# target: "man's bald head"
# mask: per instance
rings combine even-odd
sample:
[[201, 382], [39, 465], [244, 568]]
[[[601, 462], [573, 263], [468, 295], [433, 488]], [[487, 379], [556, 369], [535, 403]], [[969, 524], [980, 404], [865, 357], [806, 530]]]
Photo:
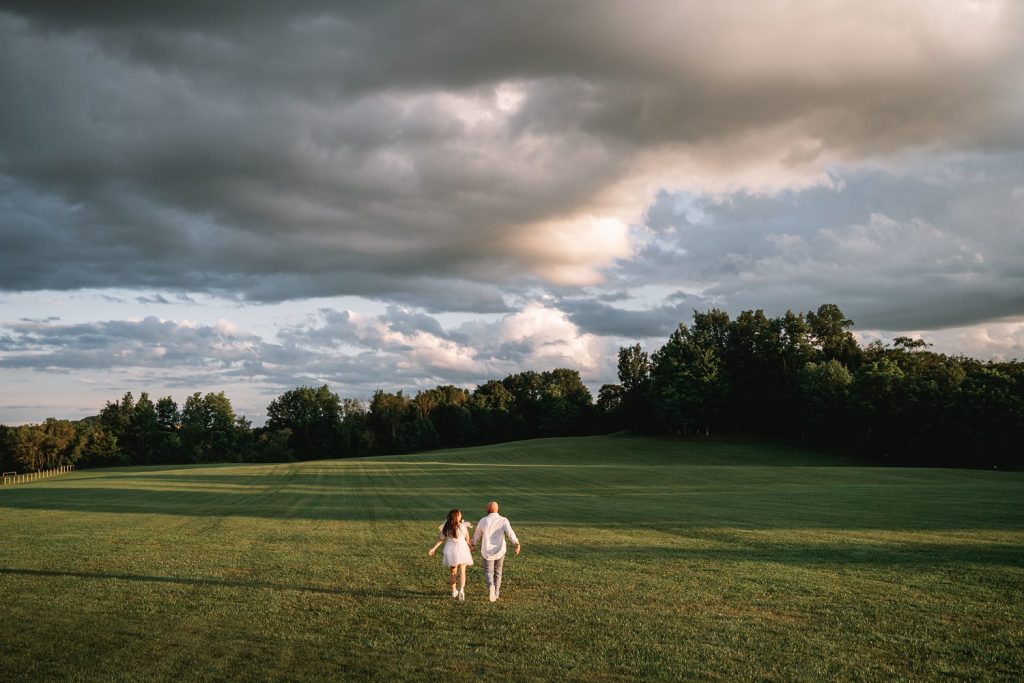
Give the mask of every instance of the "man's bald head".
[[496, 513], [499, 509], [499, 504], [495, 501], [490, 501], [487, 506], [487, 513]]

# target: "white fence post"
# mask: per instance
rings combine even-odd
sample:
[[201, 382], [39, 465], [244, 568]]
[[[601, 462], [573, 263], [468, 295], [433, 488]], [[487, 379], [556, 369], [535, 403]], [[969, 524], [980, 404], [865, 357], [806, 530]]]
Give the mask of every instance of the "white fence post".
[[27, 483], [53, 477], [65, 473], [69, 472], [74, 469], [74, 464], [70, 465], [64, 465], [48, 470], [19, 474], [16, 472], [3, 472], [0, 476], [0, 485]]

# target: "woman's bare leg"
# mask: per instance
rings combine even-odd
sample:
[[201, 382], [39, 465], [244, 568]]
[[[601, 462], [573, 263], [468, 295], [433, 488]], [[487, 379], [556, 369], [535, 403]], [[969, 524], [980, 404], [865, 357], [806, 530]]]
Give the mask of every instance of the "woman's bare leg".
[[[466, 566], [465, 564], [458, 565], [459, 575], [459, 585], [458, 590], [454, 593], [459, 601], [463, 601], [465, 599], [464, 595]], [[453, 591], [455, 591], [455, 587], [453, 583]]]

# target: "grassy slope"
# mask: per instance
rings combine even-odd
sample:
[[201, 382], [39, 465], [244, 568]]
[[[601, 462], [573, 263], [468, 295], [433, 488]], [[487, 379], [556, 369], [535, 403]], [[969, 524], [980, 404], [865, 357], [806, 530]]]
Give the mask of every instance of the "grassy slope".
[[[0, 637], [4, 679], [77, 678], [368, 678], [382, 680], [449, 678], [624, 680], [635, 678], [814, 679], [960, 678], [1017, 680], [1024, 667], [1024, 473], [856, 467], [827, 456], [775, 446], [602, 437], [545, 440], [411, 456], [279, 465], [205, 466], [82, 471], [44, 482], [0, 490], [4, 534], [0, 551]], [[524, 542], [524, 554], [508, 560], [502, 602], [488, 604], [479, 567], [471, 570], [466, 604], [450, 601], [439, 561], [424, 554], [448, 508], [461, 507], [474, 520], [490, 498], [497, 498]]]

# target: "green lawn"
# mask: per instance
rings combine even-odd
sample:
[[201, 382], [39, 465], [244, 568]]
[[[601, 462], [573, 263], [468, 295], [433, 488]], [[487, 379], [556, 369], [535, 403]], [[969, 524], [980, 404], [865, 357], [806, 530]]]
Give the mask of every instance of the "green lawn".
[[[756, 443], [684, 442], [615, 436], [543, 440], [417, 455], [279, 465], [180, 466], [81, 471], [37, 483], [0, 488], [0, 680], [322, 679], [420, 680], [857, 680], [924, 679], [1020, 680], [1024, 675], [1024, 473], [863, 467], [819, 453]], [[523, 555], [508, 559], [502, 601], [489, 604], [479, 566], [471, 568], [465, 604], [451, 601], [439, 559], [425, 555], [448, 508], [459, 507], [475, 522], [491, 498], [498, 499], [524, 544]]]

